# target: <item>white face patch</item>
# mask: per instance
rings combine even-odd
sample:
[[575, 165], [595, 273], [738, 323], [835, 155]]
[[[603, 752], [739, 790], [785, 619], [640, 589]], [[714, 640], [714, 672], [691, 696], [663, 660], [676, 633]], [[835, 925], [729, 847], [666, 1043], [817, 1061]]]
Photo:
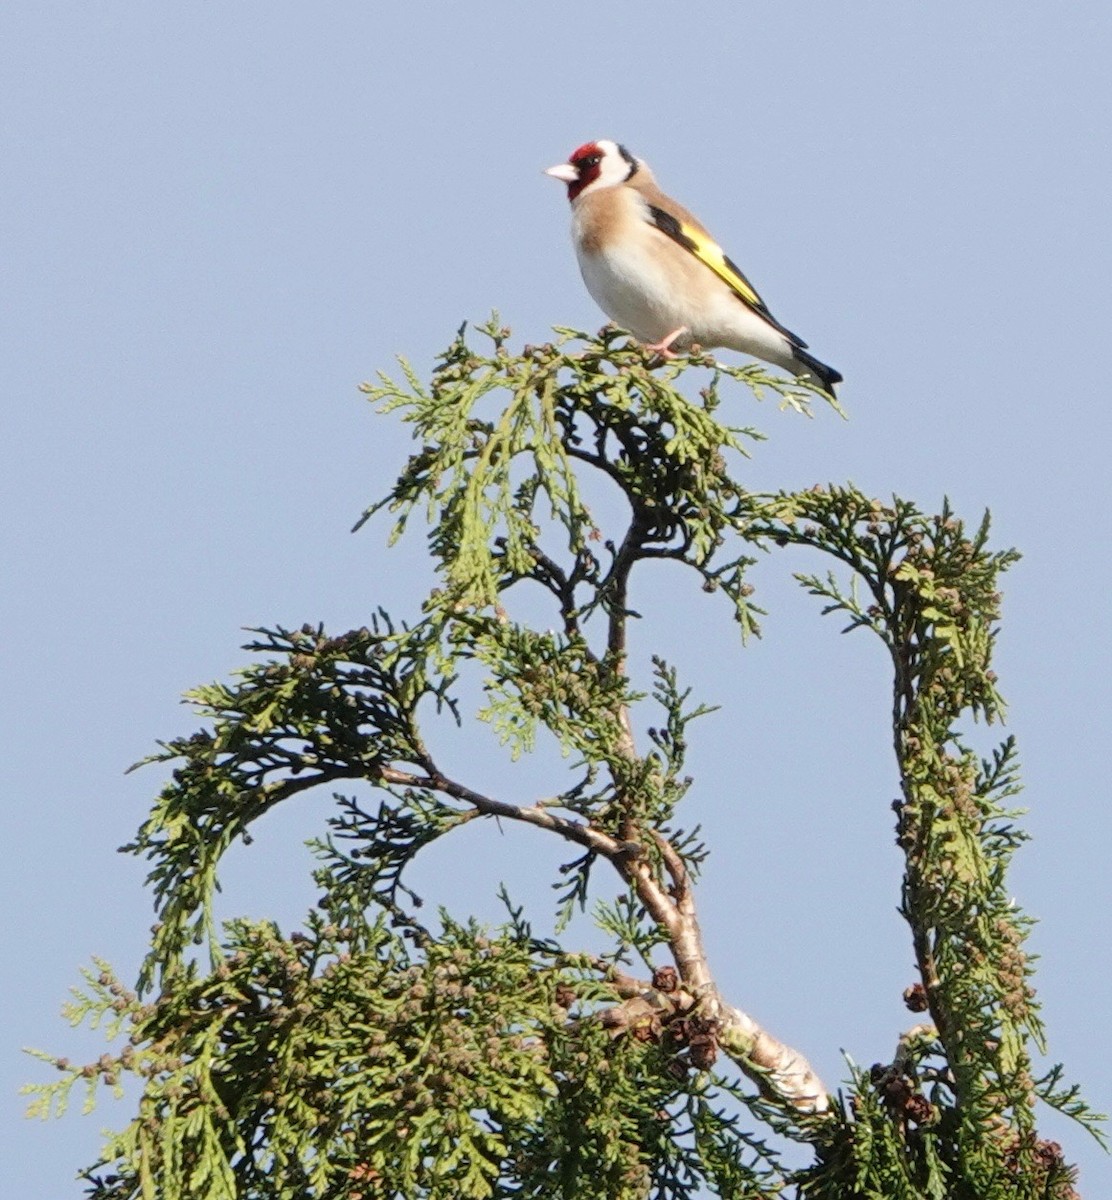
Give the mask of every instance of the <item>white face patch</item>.
[[582, 190], [581, 194], [619, 185], [625, 182], [631, 176], [633, 165], [622, 154], [618, 144], [610, 139], [600, 139], [594, 142], [602, 156], [598, 169], [598, 176]]

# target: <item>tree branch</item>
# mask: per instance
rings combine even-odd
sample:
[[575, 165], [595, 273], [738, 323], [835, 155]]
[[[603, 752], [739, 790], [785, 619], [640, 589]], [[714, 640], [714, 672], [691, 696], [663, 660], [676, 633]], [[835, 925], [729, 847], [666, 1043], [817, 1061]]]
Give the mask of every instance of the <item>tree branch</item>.
[[[689, 877], [680, 856], [658, 830], [650, 831], [672, 883], [673, 895], [661, 885], [641, 844], [613, 837], [586, 824], [556, 815], [541, 805], [517, 805], [478, 793], [433, 769], [424, 776], [390, 767], [382, 769], [379, 777], [385, 783], [440, 792], [472, 806], [480, 814], [518, 821], [548, 831], [606, 857], [625, 881], [630, 883], [650, 916], [667, 932], [670, 949], [684, 987], [696, 998], [702, 1017], [718, 1023], [720, 1046], [769, 1098], [805, 1113], [821, 1113], [829, 1106], [825, 1089], [803, 1056], [766, 1031], [743, 1010], [726, 1002], [714, 982], [702, 941]], [[643, 991], [635, 981], [628, 980], [638, 996]]]
[[641, 848], [623, 842], [585, 824], [554, 814], [542, 805], [517, 805], [489, 797], [474, 791], [435, 770], [422, 776], [387, 766], [379, 772], [378, 778], [384, 783], [439, 792], [469, 804], [480, 814], [518, 821], [549, 831], [612, 860], [632, 852], [640, 852]]

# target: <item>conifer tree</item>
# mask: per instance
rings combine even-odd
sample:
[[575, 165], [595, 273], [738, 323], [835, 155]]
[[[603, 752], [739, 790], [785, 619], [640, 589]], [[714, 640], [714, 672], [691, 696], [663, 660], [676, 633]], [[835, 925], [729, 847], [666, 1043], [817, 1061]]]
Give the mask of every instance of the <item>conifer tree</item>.
[[[408, 421], [418, 448], [364, 519], [393, 513], [395, 537], [423, 520], [438, 581], [418, 613], [370, 615], [366, 627], [336, 634], [318, 626], [257, 630], [240, 674], [190, 693], [202, 725], [152, 756], [173, 772], [128, 851], [146, 858], [159, 919], [134, 989], [97, 962], [69, 1015], [104, 1025], [111, 1049], [84, 1068], [44, 1055], [60, 1076], [33, 1089], [39, 1115], [62, 1110], [71, 1092], [137, 1082], [139, 1111], [85, 1175], [92, 1198], [560, 1198], [804, 1197], [808, 1200], [1064, 1200], [1075, 1195], [1072, 1168], [1036, 1128], [1040, 1100], [1093, 1127], [1096, 1120], [1058, 1067], [1036, 1078], [1031, 1057], [1044, 1043], [1024, 940], [1030, 924], [1006, 891], [1006, 866], [1023, 838], [1010, 805], [1019, 785], [1012, 738], [981, 761], [962, 735], [970, 716], [994, 723], [1002, 708], [991, 663], [1003, 573], [1016, 555], [990, 547], [987, 527], [839, 485], [758, 495], [741, 485], [738, 465], [759, 434], [722, 423], [720, 395], [738, 412], [748, 389], [804, 411], [820, 394], [754, 366], [728, 367], [702, 355], [661, 365], [609, 328], [596, 337], [561, 329], [556, 342], [512, 352], [497, 317], [470, 340], [462, 329], [425, 384], [410, 367], [365, 389], [379, 411]], [[764, 1029], [716, 980], [723, 954], [700, 937], [697, 878], [709, 848], [684, 821], [685, 753], [703, 712], [671, 663], [652, 658], [652, 689], [635, 688], [633, 631], [646, 562], [666, 559], [696, 573], [708, 594], [698, 621], [732, 617], [744, 638], [760, 632], [748, 566], [787, 545], [812, 551], [815, 570], [798, 578], [824, 611], [881, 639], [892, 667], [891, 731], [901, 787], [893, 833], [905, 860], [899, 901], [919, 975], [904, 997], [912, 1015], [891, 1059], [832, 1088], [793, 1046], [791, 1029]], [[507, 895], [505, 924], [485, 929], [461, 911], [425, 918], [405, 872], [428, 845], [490, 818], [524, 824], [564, 845], [555, 938], [534, 933], [537, 918]], [[336, 805], [315, 846], [320, 902], [295, 932], [266, 921], [217, 921], [213, 899], [224, 853], [265, 813], [313, 788], [333, 793]], [[437, 761], [429, 734], [436, 721], [486, 721], [516, 759], [546, 733], [564, 749], [569, 769], [546, 795], [487, 794]], [[550, 597], [554, 628], [537, 629], [514, 615], [514, 590], [531, 582]], [[599, 528], [584, 496], [595, 474], [625, 498], [619, 526]], [[575, 912], [592, 911], [610, 949], [587, 954], [567, 936]], [[477, 666], [486, 680], [482, 711], [464, 711], [457, 679]], [[602, 899], [593, 891], [604, 873], [619, 886]], [[892, 818], [886, 797], [875, 797], [878, 822]]]

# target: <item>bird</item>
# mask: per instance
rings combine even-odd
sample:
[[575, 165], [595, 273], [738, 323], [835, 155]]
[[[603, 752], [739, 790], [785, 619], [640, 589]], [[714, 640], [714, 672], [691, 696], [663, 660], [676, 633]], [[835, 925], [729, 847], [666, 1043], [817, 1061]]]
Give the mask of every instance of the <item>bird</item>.
[[565, 162], [548, 168], [544, 173], [565, 183], [572, 211], [572, 237], [582, 277], [590, 295], [610, 319], [634, 335], [647, 349], [667, 359], [696, 345], [704, 349], [730, 348], [769, 362], [811, 382], [832, 397], [843, 375], [810, 353], [805, 342], [776, 319], [748, 279], [693, 215], [660, 189], [648, 165], [614, 140], [601, 139], [580, 145]]

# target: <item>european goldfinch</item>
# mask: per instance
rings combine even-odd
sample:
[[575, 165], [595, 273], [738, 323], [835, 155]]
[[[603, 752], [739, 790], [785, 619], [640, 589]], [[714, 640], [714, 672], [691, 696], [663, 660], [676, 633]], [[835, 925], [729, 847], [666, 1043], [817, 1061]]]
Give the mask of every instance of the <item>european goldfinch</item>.
[[572, 234], [580, 270], [589, 293], [610, 319], [629, 331], [651, 351], [674, 358], [674, 349], [726, 347], [746, 353], [810, 379], [831, 396], [842, 375], [807, 352], [806, 343], [776, 320], [750, 282], [689, 212], [661, 191], [647, 165], [613, 140], [602, 139], [579, 146], [566, 162], [547, 169], [545, 173], [566, 183], [572, 208]]

